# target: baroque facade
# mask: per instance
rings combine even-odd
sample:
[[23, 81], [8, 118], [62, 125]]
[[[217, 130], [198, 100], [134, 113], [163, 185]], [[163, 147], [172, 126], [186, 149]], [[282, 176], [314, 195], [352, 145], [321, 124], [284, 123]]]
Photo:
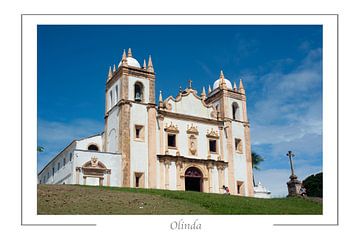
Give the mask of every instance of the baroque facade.
[[204, 87], [200, 95], [192, 88], [191, 81], [186, 89], [180, 90], [176, 97], [171, 96], [163, 100], [161, 90], [156, 103], [155, 96], [155, 73], [151, 58], [141, 66], [129, 49], [127, 55], [125, 51], [118, 66], [110, 67], [106, 83], [105, 96], [105, 125], [103, 133], [72, 142], [42, 169], [38, 176], [38, 183], [55, 184], [76, 184], [152, 188], [175, 190], [189, 190], [216, 193], [223, 193], [223, 185], [227, 186], [231, 194], [247, 196], [253, 196], [251, 151], [249, 122], [247, 116], [245, 91], [241, 79], [238, 87], [230, 83], [221, 71], [220, 76], [206, 92]]

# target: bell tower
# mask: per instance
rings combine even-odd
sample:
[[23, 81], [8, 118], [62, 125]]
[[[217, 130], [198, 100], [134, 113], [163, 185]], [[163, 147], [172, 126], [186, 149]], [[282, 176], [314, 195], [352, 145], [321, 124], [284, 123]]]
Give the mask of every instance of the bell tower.
[[[104, 151], [121, 154], [119, 186], [134, 187], [149, 186], [156, 185], [156, 175], [152, 175], [156, 172], [156, 122], [155, 87], [155, 74], [151, 56], [149, 56], [148, 64], [145, 59], [142, 67], [133, 56], [132, 51], [129, 47], [127, 54], [124, 49], [122, 58], [117, 67], [115, 65], [109, 69], [108, 78], [106, 84], [106, 100], [104, 140]], [[151, 142], [155, 145], [150, 147], [148, 142]]]
[[228, 163], [228, 185], [231, 193], [249, 196], [253, 196], [252, 171], [251, 149], [250, 138], [250, 125], [248, 121], [246, 106], [246, 95], [242, 80], [240, 78], [239, 88], [234, 81], [234, 86], [226, 77], [221, 69], [219, 79], [214, 82], [213, 89], [209, 88], [209, 93], [205, 103], [212, 103], [215, 107], [217, 111], [217, 119], [223, 122], [223, 128], [225, 137], [224, 142], [225, 159]]

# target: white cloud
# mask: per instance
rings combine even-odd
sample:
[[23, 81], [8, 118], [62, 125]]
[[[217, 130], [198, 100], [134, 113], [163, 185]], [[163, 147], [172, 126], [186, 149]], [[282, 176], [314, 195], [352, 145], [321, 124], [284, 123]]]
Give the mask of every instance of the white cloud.
[[38, 121], [38, 145], [44, 147], [44, 152], [38, 153], [38, 170], [39, 170], [65, 147], [69, 144], [74, 140], [103, 132], [103, 122], [101, 122], [89, 119], [77, 119], [73, 121], [69, 122], [51, 121], [40, 119]]
[[[290, 173], [290, 169], [270, 169], [266, 170], [254, 171], [255, 179], [256, 183], [261, 182], [271, 193], [272, 197], [285, 197], [288, 193], [287, 188], [287, 184], [286, 184], [289, 180]], [[307, 177], [311, 175], [322, 171], [321, 167], [317, 166], [303, 165], [300, 167], [295, 167], [295, 173], [300, 181], [304, 180]]]

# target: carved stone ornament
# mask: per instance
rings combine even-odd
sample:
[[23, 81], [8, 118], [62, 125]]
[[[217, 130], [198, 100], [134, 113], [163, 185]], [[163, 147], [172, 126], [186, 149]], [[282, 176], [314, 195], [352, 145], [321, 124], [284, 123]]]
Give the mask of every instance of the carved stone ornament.
[[217, 113], [216, 109], [214, 110], [212, 110], [210, 116], [215, 119], [217, 118]]
[[196, 155], [197, 149], [195, 140], [197, 139], [193, 138], [190, 137], [190, 144], [189, 151], [190, 151], [192, 155]]
[[207, 135], [207, 137], [214, 138], [219, 138], [219, 136], [218, 132], [213, 130], [212, 128], [210, 132], [208, 130]]
[[92, 157], [91, 160], [91, 167], [98, 167], [98, 159], [96, 157]]
[[173, 125], [172, 121], [168, 127], [167, 123], [165, 126], [165, 131], [168, 132], [179, 133], [178, 126], [174, 125]]
[[165, 103], [165, 108], [170, 111], [172, 110], [172, 104], [168, 102]]
[[197, 127], [193, 126], [193, 124], [191, 124], [190, 128], [188, 124], [187, 129], [188, 127], [187, 132], [189, 134], [194, 134], [198, 135], [199, 133]]

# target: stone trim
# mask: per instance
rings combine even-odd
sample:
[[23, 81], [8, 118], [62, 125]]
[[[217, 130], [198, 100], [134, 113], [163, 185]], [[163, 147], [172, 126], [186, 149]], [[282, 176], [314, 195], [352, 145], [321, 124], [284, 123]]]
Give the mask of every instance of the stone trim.
[[214, 119], [199, 117], [197, 116], [187, 115], [171, 112], [160, 109], [158, 109], [158, 114], [166, 117], [178, 119], [191, 121], [194, 122], [206, 123], [208, 124], [219, 125], [219, 126], [223, 125], [223, 121]]
[[175, 133], [175, 134], [179, 133], [179, 131], [178, 126], [173, 124], [171, 121], [169, 127], [166, 122], [164, 130], [169, 133]]

